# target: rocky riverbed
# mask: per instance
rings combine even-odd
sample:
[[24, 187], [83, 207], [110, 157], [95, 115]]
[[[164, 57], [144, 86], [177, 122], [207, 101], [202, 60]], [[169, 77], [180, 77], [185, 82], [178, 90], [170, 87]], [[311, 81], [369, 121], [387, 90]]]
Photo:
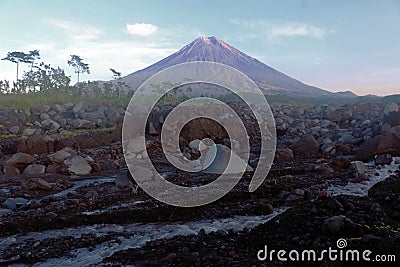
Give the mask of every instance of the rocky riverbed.
[[[397, 103], [383, 104], [323, 105], [308, 106], [272, 105], [277, 127], [278, 143], [275, 162], [264, 184], [252, 194], [247, 191], [252, 174], [249, 170], [231, 192], [212, 204], [195, 208], [178, 208], [161, 203], [145, 194], [131, 178], [126, 168], [120, 141], [118, 121], [105, 125], [107, 109], [119, 110], [112, 106], [100, 111], [105, 117], [93, 123], [90, 130], [77, 127], [68, 122], [62, 127], [58, 119], [69, 116], [82, 120], [82, 114], [98, 112], [98, 107], [82, 103], [79, 113], [75, 105], [60, 107], [35, 107], [26, 121], [13, 125], [2, 122], [6, 137], [1, 140], [0, 160], [3, 174], [0, 179], [0, 264], [8, 265], [63, 266], [157, 266], [161, 265], [196, 266], [236, 266], [283, 265], [277, 260], [260, 262], [256, 253], [267, 245], [272, 249], [312, 249], [320, 250], [335, 246], [339, 238], [345, 238], [349, 248], [362, 250], [369, 249], [375, 254], [394, 254], [399, 260], [400, 237], [398, 225], [400, 220], [400, 134], [399, 110]], [[165, 116], [172, 106], [158, 108], [157, 114], [152, 114], [148, 129], [147, 155], [167, 179], [175, 183], [194, 186], [211, 182], [217, 176], [207, 173], [183, 173], [169, 166], [163, 156], [158, 136]], [[229, 145], [224, 132], [215, 127], [196, 125], [195, 133], [183, 133], [182, 149], [188, 157], [196, 157], [196, 151], [188, 145], [191, 140], [203, 138], [198, 133], [204, 133], [223, 144]], [[251, 132], [250, 139], [252, 146], [249, 164], [253, 167], [257, 166], [259, 149], [257, 133]], [[41, 114], [48, 114], [50, 119], [60, 124], [57, 130], [45, 130], [42, 123], [49, 118]], [[41, 129], [31, 135], [26, 135], [26, 127]], [[10, 127], [20, 126], [19, 132], [11, 133]], [[255, 122], [250, 119], [245, 123], [250, 129]], [[329, 264], [325, 260], [314, 265]], [[65, 131], [72, 133], [64, 136]]]

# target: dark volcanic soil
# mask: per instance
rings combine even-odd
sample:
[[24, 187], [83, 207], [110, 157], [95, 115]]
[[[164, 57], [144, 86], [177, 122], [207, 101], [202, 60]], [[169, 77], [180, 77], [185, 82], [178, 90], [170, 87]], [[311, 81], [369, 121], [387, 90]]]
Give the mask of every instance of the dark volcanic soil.
[[[382, 133], [382, 111], [359, 111], [349, 106], [333, 109], [322, 106], [312, 107], [306, 113], [302, 107], [284, 106], [276, 110], [277, 115], [278, 146], [275, 162], [265, 182], [253, 194], [247, 191], [253, 173], [247, 172], [233, 190], [216, 202], [196, 208], [180, 208], [164, 204], [148, 196], [131, 178], [125, 166], [121, 143], [111, 138], [109, 144], [106, 133], [98, 144], [87, 134], [81, 141], [88, 146], [74, 146], [74, 154], [84, 157], [90, 156], [93, 169], [88, 175], [75, 175], [61, 171], [36, 175], [0, 176], [0, 265], [23, 264], [18, 266], [234, 266], [295, 266], [300, 265], [333, 266], [368, 264], [364, 262], [333, 262], [326, 258], [318, 262], [283, 262], [274, 257], [270, 260], [260, 261], [256, 254], [267, 245], [268, 251], [313, 249], [318, 253], [327, 248], [338, 249], [337, 240], [348, 243], [343, 249], [372, 250], [371, 259], [380, 254], [388, 256], [393, 255], [400, 261], [400, 188], [399, 161], [387, 154], [378, 159], [381, 163], [366, 165], [360, 162], [359, 169], [349, 167], [360, 144]], [[207, 184], [215, 179], [217, 175], [201, 173], [183, 173], [167, 165], [156, 137], [152, 136], [148, 145], [149, 155], [158, 170], [163, 172], [167, 180], [179, 185], [194, 186]], [[29, 189], [25, 184], [33, 178], [43, 179], [46, 189]], [[253, 146], [250, 164], [253, 168], [257, 165], [259, 146]], [[47, 155], [35, 155], [35, 163], [50, 166]], [[319, 109], [327, 109], [329, 120], [321, 118]], [[369, 177], [361, 169], [372, 167], [372, 173]], [[181, 144], [184, 148], [193, 136], [188, 136]], [[382, 139], [392, 146], [398, 139]], [[367, 184], [378, 177], [375, 184], [370, 189]], [[6, 155], [1, 159], [5, 162], [12, 155]], [[74, 144], [80, 144], [79, 137], [75, 137]], [[225, 142], [223, 132], [219, 141]]]

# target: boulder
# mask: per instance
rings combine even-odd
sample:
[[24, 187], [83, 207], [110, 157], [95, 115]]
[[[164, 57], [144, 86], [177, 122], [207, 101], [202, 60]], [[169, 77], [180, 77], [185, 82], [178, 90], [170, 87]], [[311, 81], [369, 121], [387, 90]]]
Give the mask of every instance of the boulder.
[[83, 112], [79, 114], [79, 117], [84, 120], [95, 122], [99, 119], [101, 119], [105, 118], [105, 116], [103, 112], [97, 111], [95, 112]]
[[338, 108], [332, 107], [327, 110], [326, 118], [331, 121], [338, 122], [343, 122], [351, 119], [353, 115], [350, 107]]
[[46, 190], [48, 191], [52, 189], [51, 185], [46, 181], [40, 178], [32, 178], [23, 185], [24, 188], [30, 190]]
[[61, 104], [56, 104], [52, 106], [51, 109], [53, 110], [57, 113], [62, 113], [66, 111], [67, 111], [67, 107], [65, 105]]
[[24, 175], [35, 175], [44, 174], [45, 172], [46, 167], [43, 165], [37, 164], [33, 164], [26, 167], [23, 172]]
[[73, 106], [72, 111], [75, 112], [73, 113], [77, 115], [78, 113], [85, 112], [85, 111], [87, 104], [84, 102], [82, 101], [74, 105], [74, 108]]
[[27, 128], [23, 130], [22, 134], [26, 136], [34, 135], [36, 133], [36, 129], [31, 128]]
[[86, 120], [80, 119], [76, 119], [72, 121], [72, 126], [77, 129], [90, 129], [94, 128], [95, 125], [94, 122]]
[[36, 114], [45, 113], [49, 111], [50, 109], [50, 107], [46, 105], [37, 105], [30, 108], [30, 113], [32, 114]]
[[48, 131], [55, 132], [60, 128], [60, 124], [50, 119], [43, 120], [41, 124], [43, 129]]
[[64, 163], [67, 167], [69, 172], [70, 172], [77, 175], [86, 175], [91, 173], [92, 168], [84, 158], [80, 156], [72, 156], [63, 161], [65, 162]]
[[46, 113], [41, 113], [40, 116], [39, 115], [41, 121], [48, 120], [50, 120], [50, 115]]
[[399, 111], [399, 107], [396, 103], [392, 102], [387, 104], [386, 104], [384, 108], [384, 115], [388, 115], [392, 112], [397, 112]]
[[12, 126], [11, 128], [10, 126], [9, 132], [16, 135], [20, 133], [20, 127], [18, 126]]
[[132, 187], [133, 185], [132, 179], [130, 178], [128, 174], [120, 174], [115, 178], [115, 182], [116, 186], [121, 187]]
[[347, 134], [343, 134], [338, 140], [340, 142], [348, 144], [351, 144], [355, 142], [355, 137], [353, 135], [346, 133]]
[[20, 170], [17, 168], [13, 166], [9, 165], [5, 165], [4, 170], [5, 176], [7, 177], [11, 177], [20, 175]]
[[356, 174], [364, 174], [368, 172], [369, 172], [369, 168], [361, 161], [355, 161], [351, 163], [351, 170], [355, 171]]
[[312, 158], [320, 155], [320, 151], [318, 143], [312, 135], [307, 135], [294, 144], [290, 147], [296, 157], [299, 157]]
[[[208, 165], [208, 167], [202, 171], [205, 173], [226, 174], [235, 174], [239, 173], [244, 170], [245, 171], [251, 171], [252, 169], [240, 156], [235, 153], [225, 146], [220, 144], [215, 144], [216, 150], [215, 158], [212, 162], [211, 155], [214, 155], [215, 152], [212, 152], [213, 148], [211, 147], [207, 152], [206, 158], [204, 164], [203, 162], [203, 167]], [[210, 164], [208, 163], [213, 162]]]
[[360, 160], [367, 160], [372, 159], [375, 155], [386, 154], [391, 154], [392, 156], [396, 156], [400, 155], [400, 125], [393, 127], [388, 131], [380, 135], [369, 139], [362, 144], [356, 152], [356, 158]]
[[392, 127], [399, 125], [400, 125], [400, 112], [390, 112], [390, 114], [389, 115], [385, 115], [383, 121]]
[[64, 160], [71, 156], [72, 156], [72, 154], [68, 152], [63, 149], [56, 152], [47, 156], [47, 157], [50, 161], [54, 163], [58, 163], [60, 164], [64, 162]]
[[275, 160], [279, 162], [284, 161], [292, 160], [294, 157], [293, 152], [292, 150], [288, 148], [280, 147], [281, 148], [277, 148], [276, 151]]
[[20, 197], [16, 198], [8, 198], [1, 204], [8, 209], [14, 209], [20, 206], [25, 205], [29, 203], [29, 200], [28, 200], [24, 198], [19, 198]]
[[8, 165], [13, 166], [17, 168], [24, 167], [30, 164], [34, 161], [34, 159], [31, 155], [26, 153], [19, 152], [17, 153], [12, 155], [11, 158], [6, 161], [6, 165]]

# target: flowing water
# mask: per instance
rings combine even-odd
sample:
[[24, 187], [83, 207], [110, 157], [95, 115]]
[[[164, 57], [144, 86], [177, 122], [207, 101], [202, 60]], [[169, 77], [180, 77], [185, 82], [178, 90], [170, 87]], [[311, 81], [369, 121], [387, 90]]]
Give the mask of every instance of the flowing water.
[[[0, 251], [7, 249], [10, 245], [21, 243], [29, 239], [40, 241], [49, 238], [58, 238], [69, 236], [78, 238], [83, 234], [94, 234], [98, 237], [113, 234], [113, 239], [102, 243], [91, 249], [83, 248], [76, 249], [67, 256], [48, 259], [33, 266], [80, 266], [97, 265], [105, 258], [112, 255], [114, 252], [132, 248], [138, 248], [143, 246], [149, 241], [164, 238], [168, 239], [178, 235], [183, 235], [198, 234], [201, 229], [204, 229], [206, 233], [217, 231], [241, 231], [246, 228], [250, 229], [267, 222], [276, 216], [286, 211], [286, 207], [275, 208], [272, 214], [260, 216], [233, 216], [228, 218], [171, 223], [165, 223], [127, 224], [123, 225], [109, 224], [103, 224], [61, 229], [59, 230], [49, 230], [41, 232], [33, 232], [23, 235], [17, 235], [6, 238], [0, 241]], [[365, 164], [368, 169], [366, 174], [370, 180], [359, 183], [354, 183], [350, 182], [345, 185], [331, 185], [326, 189], [334, 195], [343, 195], [366, 196], [370, 188], [377, 183], [384, 180], [394, 173], [399, 168], [400, 158], [395, 158], [393, 162], [389, 165], [378, 167], [372, 162]], [[89, 180], [76, 182], [72, 188], [64, 191], [58, 194], [66, 194], [71, 190], [94, 183], [106, 183], [115, 181], [115, 177], [109, 177], [96, 180]], [[84, 215], [100, 214], [106, 212], [143, 203], [143, 201], [136, 201], [134, 202], [129, 202], [109, 207], [103, 210], [98, 210], [83, 212]]]

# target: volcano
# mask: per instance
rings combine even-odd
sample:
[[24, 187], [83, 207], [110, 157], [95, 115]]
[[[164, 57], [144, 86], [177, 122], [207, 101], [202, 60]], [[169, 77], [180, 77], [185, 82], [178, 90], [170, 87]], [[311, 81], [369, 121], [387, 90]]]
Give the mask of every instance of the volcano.
[[208, 61], [220, 63], [230, 66], [241, 71], [254, 81], [265, 94], [279, 94], [293, 96], [318, 97], [319, 96], [333, 96], [337, 94], [316, 87], [305, 84], [284, 74], [269, 66], [231, 46], [218, 38], [214, 37], [199, 37], [173, 54], [163, 59], [148, 67], [123, 77], [123, 81], [135, 90], [146, 80], [154, 74], [168, 67], [181, 63], [197, 61]]

